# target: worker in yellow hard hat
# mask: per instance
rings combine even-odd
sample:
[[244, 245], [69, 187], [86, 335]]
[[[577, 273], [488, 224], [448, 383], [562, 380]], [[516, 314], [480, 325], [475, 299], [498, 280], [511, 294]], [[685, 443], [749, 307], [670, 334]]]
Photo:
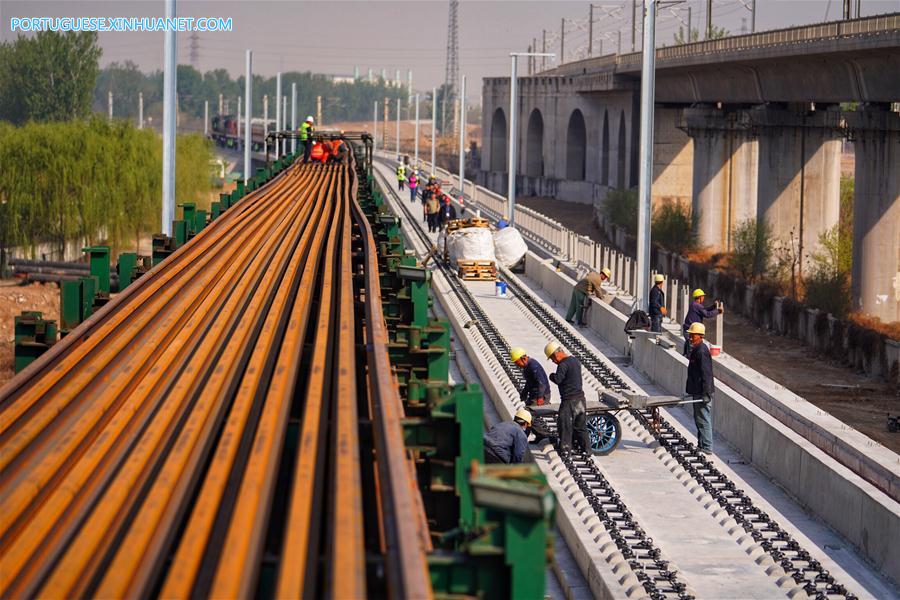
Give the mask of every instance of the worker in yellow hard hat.
[[701, 323], [706, 319], [710, 319], [723, 312], [722, 309], [714, 306], [708, 308], [704, 305], [705, 293], [702, 289], [698, 288], [693, 291], [692, 296], [693, 300], [688, 309], [683, 325], [683, 331], [685, 338], [684, 351], [684, 355], [687, 356], [690, 350], [690, 341], [688, 335], [688, 330], [693, 323]]
[[566, 454], [572, 451], [573, 435], [577, 435], [582, 452], [591, 453], [590, 437], [586, 422], [586, 399], [583, 389], [581, 370], [581, 364], [575, 357], [568, 355], [558, 342], [552, 341], [545, 346], [545, 356], [557, 365], [557, 369], [555, 373], [550, 374], [549, 379], [559, 387], [561, 400], [557, 418], [559, 437], [559, 449], [562, 454]]
[[580, 326], [584, 326], [583, 317], [584, 307], [588, 296], [592, 294], [601, 300], [604, 295], [601, 285], [610, 279], [611, 275], [611, 271], [607, 268], [603, 268], [598, 272], [590, 272], [577, 283], [573, 290], [568, 310], [565, 318], [567, 322]]
[[527, 433], [532, 423], [532, 414], [526, 409], [522, 408], [516, 412], [513, 421], [500, 422], [491, 427], [483, 436], [485, 463], [522, 463], [527, 446]]
[[525, 381], [525, 385], [520, 393], [520, 399], [528, 406], [536, 405], [541, 406], [550, 402], [551, 392], [548, 377], [542, 365], [537, 360], [529, 358], [523, 348], [515, 347], [510, 352], [510, 357], [514, 364], [522, 369]]
[[662, 274], [656, 274], [653, 279], [653, 286], [650, 291], [649, 298], [648, 314], [650, 318], [652, 332], [661, 332], [661, 326], [662, 318], [667, 315], [667, 310], [665, 304], [665, 293], [663, 289], [665, 278]]
[[688, 340], [690, 349], [685, 392], [698, 402], [693, 403], [695, 425], [697, 429], [698, 448], [705, 454], [711, 454], [713, 435], [711, 414], [714, 391], [714, 381], [712, 359], [709, 349], [704, 341], [706, 331], [705, 324], [698, 322], [693, 322], [687, 330]]

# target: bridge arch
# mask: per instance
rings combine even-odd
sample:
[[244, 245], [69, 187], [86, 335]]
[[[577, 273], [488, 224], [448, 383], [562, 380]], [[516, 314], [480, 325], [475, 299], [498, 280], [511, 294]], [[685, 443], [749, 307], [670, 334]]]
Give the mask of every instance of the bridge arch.
[[542, 115], [539, 109], [535, 108], [530, 115], [527, 128], [526, 145], [526, 157], [525, 174], [529, 176], [544, 176], [544, 170], [543, 148], [544, 126]]
[[609, 185], [609, 165], [610, 161], [609, 120], [608, 111], [604, 109], [601, 137], [601, 185]]
[[628, 187], [625, 178], [626, 176], [627, 156], [626, 152], [627, 140], [625, 114], [623, 109], [620, 114], [618, 129], [618, 140], [616, 156], [616, 176], [615, 187], [624, 189]]
[[507, 155], [508, 151], [507, 144], [507, 120], [502, 108], [497, 108], [494, 112], [491, 123], [490, 144], [490, 170], [503, 172], [507, 170]]
[[569, 119], [566, 140], [566, 178], [572, 180], [584, 180], [586, 169], [586, 132], [585, 121], [582, 113], [579, 109], [575, 109]]

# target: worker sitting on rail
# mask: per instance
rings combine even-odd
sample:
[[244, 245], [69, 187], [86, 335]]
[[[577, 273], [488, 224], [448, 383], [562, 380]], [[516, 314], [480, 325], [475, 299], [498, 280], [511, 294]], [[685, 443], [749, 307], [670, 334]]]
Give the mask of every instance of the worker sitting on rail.
[[[569, 307], [565, 318], [568, 323], [580, 326], [584, 326], [584, 308], [585, 302], [589, 295], [593, 293], [597, 298], [602, 299], [604, 294], [601, 285], [603, 282], [608, 281], [611, 276], [611, 272], [608, 268], [604, 268], [599, 272], [590, 272], [584, 278], [579, 281], [573, 289]], [[573, 316], [577, 318], [573, 322]]]
[[667, 312], [665, 304], [665, 293], [662, 289], [665, 278], [661, 273], [654, 276], [654, 284], [649, 293], [649, 315], [651, 322], [651, 332], [662, 332], [661, 325], [663, 316], [666, 316]]
[[584, 393], [581, 372], [581, 364], [576, 358], [567, 354], [559, 343], [552, 341], [546, 345], [544, 350], [546, 357], [557, 365], [557, 371], [549, 375], [549, 380], [553, 382], [559, 387], [561, 400], [557, 416], [557, 423], [559, 435], [559, 445], [561, 453], [569, 453], [572, 449], [573, 435], [577, 435], [578, 440], [583, 452], [589, 453], [591, 449], [590, 438], [586, 423], [586, 398]]
[[685, 340], [683, 352], [685, 356], [689, 356], [691, 345], [688, 330], [693, 323], [701, 323], [706, 319], [710, 319], [723, 312], [721, 308], [712, 307], [708, 308], [704, 306], [705, 293], [702, 289], [698, 288], [693, 291], [692, 295], [693, 301], [690, 305], [688, 310], [682, 327]]
[[407, 181], [410, 193], [410, 202], [414, 203], [416, 199], [417, 190], [419, 181], [417, 173], [414, 169], [410, 174]]
[[708, 347], [704, 342], [705, 330], [705, 324], [698, 322], [693, 322], [686, 332], [689, 337], [690, 350], [685, 392], [696, 400], [703, 400], [693, 403], [694, 419], [697, 429], [698, 447], [703, 453], [708, 455], [712, 453], [712, 444], [713, 434], [712, 430], [711, 409], [714, 391], [714, 380], [711, 354]]
[[532, 422], [532, 415], [527, 409], [519, 409], [516, 413], [513, 421], [506, 421], [500, 422], [490, 428], [483, 436], [485, 463], [489, 464], [494, 463], [521, 463], [527, 448], [527, 432]]
[[314, 126], [313, 128], [314, 120], [312, 116], [308, 116], [299, 128], [299, 140], [304, 146], [304, 156], [302, 162], [307, 163], [311, 156], [313, 142]]
[[402, 163], [397, 166], [396, 170], [396, 174], [398, 183], [398, 190], [403, 191], [406, 180], [406, 166]]
[[524, 349], [516, 347], [511, 350], [510, 357], [515, 364], [523, 370], [525, 384], [520, 393], [520, 399], [528, 406], [536, 405], [541, 406], [550, 402], [551, 391], [547, 375], [544, 369], [537, 360], [529, 358]]

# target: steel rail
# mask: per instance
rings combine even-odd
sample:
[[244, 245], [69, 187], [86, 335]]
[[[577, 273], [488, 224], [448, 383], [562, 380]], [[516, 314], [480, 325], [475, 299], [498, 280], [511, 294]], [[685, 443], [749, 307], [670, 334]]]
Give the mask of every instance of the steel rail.
[[432, 549], [425, 524], [424, 509], [419, 500], [411, 462], [404, 449], [402, 423], [404, 412], [396, 380], [392, 373], [388, 353], [389, 340], [381, 304], [381, 291], [376, 247], [371, 227], [358, 205], [354, 205], [354, 218], [362, 238], [365, 266], [364, 270], [365, 330], [368, 362], [367, 366], [376, 452], [379, 457], [377, 468], [381, 495], [383, 544], [385, 548], [389, 592], [392, 598], [432, 598], [433, 594], [426, 561], [426, 553]]

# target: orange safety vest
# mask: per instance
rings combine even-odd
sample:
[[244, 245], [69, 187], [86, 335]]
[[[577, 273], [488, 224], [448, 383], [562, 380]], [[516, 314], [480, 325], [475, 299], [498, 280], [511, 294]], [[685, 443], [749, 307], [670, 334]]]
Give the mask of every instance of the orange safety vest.
[[322, 143], [316, 142], [313, 146], [311, 150], [311, 158], [314, 160], [320, 160], [324, 153], [324, 148]]

